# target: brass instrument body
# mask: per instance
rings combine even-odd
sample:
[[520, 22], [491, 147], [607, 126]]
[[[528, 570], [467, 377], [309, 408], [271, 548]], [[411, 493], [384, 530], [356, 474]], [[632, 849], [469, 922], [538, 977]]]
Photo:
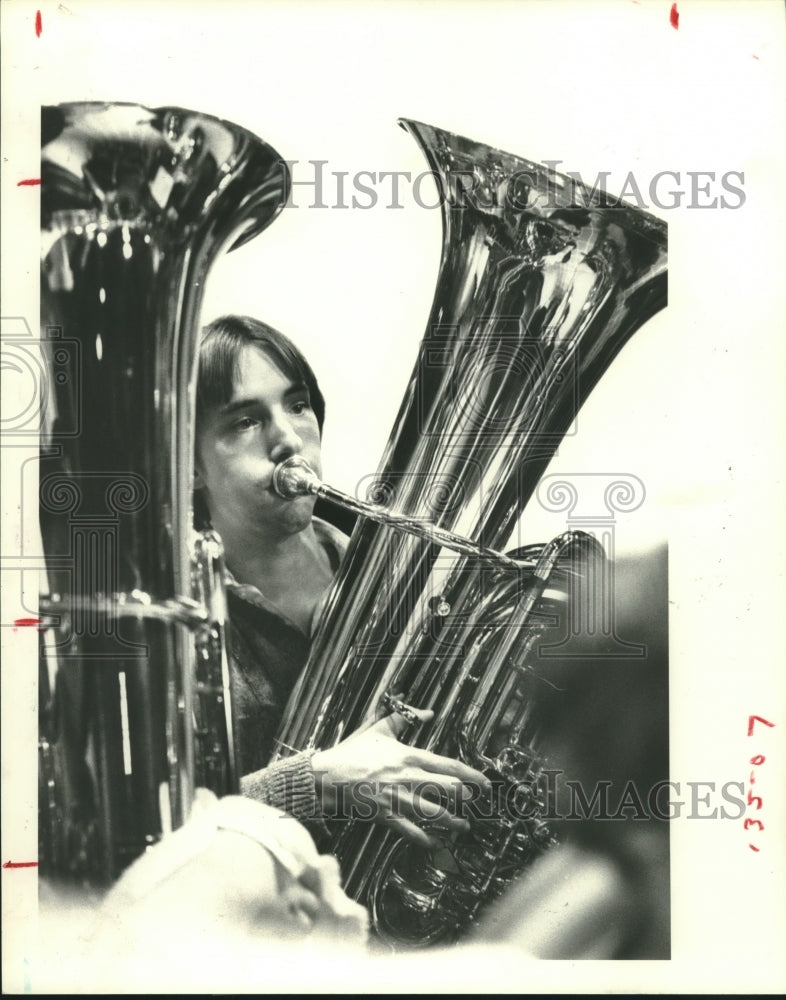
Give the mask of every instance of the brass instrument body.
[[[380, 938], [392, 944], [420, 945], [458, 937], [473, 920], [480, 904], [505, 886], [552, 838], [544, 823], [543, 772], [537, 704], [554, 685], [539, 657], [566, 646], [576, 589], [592, 590], [604, 557], [597, 542], [578, 531], [526, 554], [521, 570], [501, 569], [407, 532], [403, 521], [418, 521], [466, 538], [482, 550], [503, 550], [544, 470], [590, 391], [636, 329], [666, 304], [666, 226], [649, 215], [584, 190], [577, 205], [575, 183], [533, 163], [429, 126], [405, 120], [402, 124], [417, 139], [443, 192], [443, 254], [433, 307], [416, 366], [367, 501], [396, 511], [395, 524], [358, 523], [325, 608], [308, 663], [293, 693], [279, 733], [280, 753], [330, 747], [381, 712], [392, 694], [419, 708], [434, 708], [436, 718], [402, 738], [439, 754], [457, 756], [540, 804], [522, 823], [498, 810], [492, 823], [474, 823], [471, 845], [449, 848], [450, 858], [434, 862], [386, 832], [356, 820], [337, 822], [331, 848], [340, 860], [348, 893], [368, 906]], [[548, 620], [558, 631], [544, 644], [543, 627]], [[564, 596], [549, 601], [549, 590]]]
[[443, 617], [437, 628], [440, 649], [430, 661], [413, 668], [401, 664], [387, 683], [397, 691], [405, 690], [407, 703], [435, 711], [434, 721], [412, 732], [407, 742], [469, 764], [493, 780], [492, 796], [478, 796], [470, 789], [457, 811], [472, 824], [469, 835], [445, 842], [443, 849], [432, 856], [392, 834], [357, 823], [336, 824], [335, 851], [342, 862], [346, 892], [369, 905], [377, 934], [387, 944], [419, 946], [455, 940], [468, 931], [484, 906], [501, 894], [557, 837], [554, 825], [558, 780], [555, 762], [550, 759], [546, 719], [552, 716], [564, 694], [561, 658], [565, 653], [572, 614], [571, 600], [582, 600], [588, 574], [598, 579], [605, 556], [599, 543], [588, 533], [569, 531], [546, 544], [521, 549], [522, 567], [518, 574], [501, 568], [489, 579], [468, 568], [465, 612]]
[[241, 245], [265, 228], [285, 204], [290, 178], [276, 151], [245, 130], [219, 119], [178, 108], [149, 109], [130, 104], [85, 103], [43, 108], [41, 318], [50, 394], [42, 430], [39, 507], [48, 583], [40, 604], [45, 626], [40, 671], [40, 869], [42, 874], [107, 885], [170, 825], [177, 827], [187, 818], [196, 784], [222, 794], [237, 788], [226, 641], [221, 541], [208, 533], [194, 540], [191, 509], [196, 371], [200, 308], [207, 272], [220, 251]]

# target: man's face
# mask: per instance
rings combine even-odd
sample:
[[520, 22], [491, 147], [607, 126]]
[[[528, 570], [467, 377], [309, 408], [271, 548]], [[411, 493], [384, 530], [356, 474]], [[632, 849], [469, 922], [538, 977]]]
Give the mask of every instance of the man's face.
[[279, 370], [261, 349], [248, 345], [242, 349], [233, 393], [229, 402], [203, 415], [196, 451], [195, 487], [203, 490], [213, 525], [227, 543], [230, 565], [232, 545], [255, 537], [274, 543], [302, 530], [310, 524], [314, 502], [313, 496], [289, 501], [279, 498], [272, 488], [272, 474], [276, 465], [293, 454], [302, 456], [321, 477], [321, 455], [319, 427], [305, 386], [294, 382]]

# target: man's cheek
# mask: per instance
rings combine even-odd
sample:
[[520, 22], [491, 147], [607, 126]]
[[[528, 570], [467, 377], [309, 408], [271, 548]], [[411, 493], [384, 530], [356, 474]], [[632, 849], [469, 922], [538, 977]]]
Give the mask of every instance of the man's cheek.
[[307, 460], [314, 470], [318, 477], [322, 478], [321, 446], [319, 441], [308, 443], [304, 448], [304, 453], [303, 457]]

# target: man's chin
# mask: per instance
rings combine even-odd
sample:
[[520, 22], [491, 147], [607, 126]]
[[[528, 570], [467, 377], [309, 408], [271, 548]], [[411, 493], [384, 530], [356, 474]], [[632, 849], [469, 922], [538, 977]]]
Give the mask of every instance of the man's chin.
[[311, 524], [313, 517], [313, 511], [315, 502], [313, 497], [300, 497], [288, 503], [281, 513], [282, 523], [293, 533], [304, 530]]

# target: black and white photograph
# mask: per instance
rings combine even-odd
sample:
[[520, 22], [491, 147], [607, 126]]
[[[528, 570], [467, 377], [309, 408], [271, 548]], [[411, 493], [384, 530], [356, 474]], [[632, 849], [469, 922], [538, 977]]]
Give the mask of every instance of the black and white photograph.
[[2, 2], [2, 692], [4, 993], [773, 993], [786, 985], [784, 957], [784, 426], [784, 7], [774, 0], [432, 2], [36, 2]]

